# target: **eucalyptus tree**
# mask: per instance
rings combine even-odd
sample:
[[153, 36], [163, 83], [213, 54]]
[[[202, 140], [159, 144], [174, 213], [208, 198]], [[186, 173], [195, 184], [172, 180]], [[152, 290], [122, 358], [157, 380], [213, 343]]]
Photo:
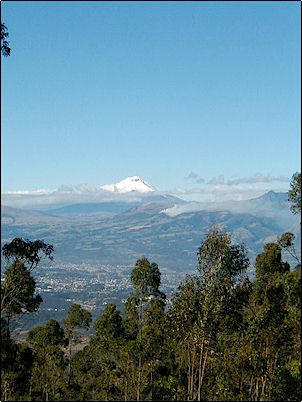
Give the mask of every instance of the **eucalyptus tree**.
[[78, 304], [72, 304], [69, 309], [67, 315], [67, 319], [63, 320], [63, 324], [65, 335], [68, 341], [69, 360], [68, 371], [69, 377], [68, 382], [69, 386], [72, 378], [71, 356], [72, 352], [72, 346], [79, 338], [79, 334], [81, 330], [87, 331], [89, 328], [91, 320], [91, 313], [83, 308]]
[[94, 379], [98, 398], [102, 400], [122, 400], [127, 384], [127, 377], [124, 368], [124, 361], [123, 348], [125, 343], [124, 336], [124, 327], [122, 317], [115, 304], [111, 303], [106, 306], [102, 315], [94, 322], [95, 334], [90, 342], [90, 348], [91, 352], [95, 357], [95, 368], [98, 373], [98, 378]]
[[200, 352], [198, 368], [198, 375], [197, 398], [201, 401], [203, 383], [206, 373], [208, 359], [209, 361], [209, 366], [213, 366], [221, 357], [219, 350], [219, 333], [223, 333], [228, 327], [230, 331], [236, 331], [239, 324], [242, 305], [237, 303], [237, 298], [240, 287], [243, 283], [245, 273], [249, 265], [249, 260], [244, 245], [236, 245], [232, 244], [231, 236], [215, 225], [208, 233], [198, 250], [198, 260], [201, 283], [200, 300], [201, 307], [197, 321], [197, 333], [199, 337], [200, 348]]
[[35, 295], [36, 284], [35, 280], [24, 264], [20, 261], [16, 261], [10, 265], [4, 274], [4, 280], [1, 289], [1, 318], [5, 319], [7, 323], [7, 329], [9, 329], [9, 325], [12, 317], [27, 312], [31, 313], [36, 311], [43, 300], [39, 294]]
[[300, 254], [296, 249], [295, 244], [295, 236], [293, 233], [289, 232], [285, 232], [279, 237], [277, 242], [278, 246], [282, 248], [291, 258], [295, 263], [296, 264], [295, 268], [297, 269], [301, 265]]
[[[164, 305], [165, 301], [165, 294], [160, 291], [161, 275], [158, 265], [155, 263], [150, 263], [146, 257], [142, 257], [141, 259], [138, 259], [131, 273], [131, 280], [133, 287], [133, 292], [127, 300], [125, 308], [125, 312], [126, 328], [130, 329], [130, 336], [136, 336], [136, 338], [129, 339], [131, 355], [133, 358], [136, 354], [138, 360], [136, 390], [136, 399], [141, 400], [143, 364], [143, 359], [145, 352], [145, 346], [143, 340], [143, 323], [145, 310], [151, 303], [155, 306], [155, 300], [161, 301]], [[137, 324], [133, 323], [133, 318], [137, 318]]]
[[14, 238], [10, 243], [6, 243], [2, 248], [3, 255], [8, 263], [13, 263], [20, 262], [26, 265], [29, 271], [37, 267], [43, 257], [46, 257], [53, 261], [53, 255], [54, 249], [53, 245], [46, 243], [42, 240], [38, 240], [32, 241], [28, 239], [18, 238]]
[[[22, 314], [36, 312], [42, 301], [41, 296], [35, 293], [36, 289], [36, 283], [31, 271], [38, 265], [43, 257], [52, 258], [53, 246], [44, 242], [39, 240], [35, 241], [25, 240], [21, 238], [15, 238], [9, 243], [4, 244], [2, 248], [2, 253], [7, 265], [1, 283], [1, 370], [2, 378], [5, 384], [6, 394], [12, 391], [10, 384], [14, 383], [15, 392], [17, 393], [15, 385], [18, 384], [20, 378], [24, 377], [23, 373], [30, 370], [23, 368], [28, 366], [28, 362], [22, 363], [22, 358], [27, 356], [22, 347], [16, 343], [11, 337], [10, 325], [13, 318]], [[11, 382], [9, 378], [13, 379]], [[6, 395], [2, 397], [5, 399]]]
[[51, 261], [53, 258], [52, 254], [54, 250], [53, 246], [40, 240], [33, 241], [16, 238], [9, 243], [4, 244], [2, 251], [4, 258], [9, 266], [4, 273], [3, 283], [1, 283], [1, 318], [7, 319], [8, 327], [12, 317], [25, 312], [33, 312], [37, 310], [42, 300], [40, 296], [35, 294], [35, 287], [36, 283], [31, 272], [40, 262], [43, 257], [48, 257]]
[[142, 326], [142, 332], [141, 339], [143, 347], [142, 354], [144, 365], [144, 379], [145, 385], [142, 394], [144, 400], [169, 400], [173, 396], [171, 392], [169, 381], [171, 374], [171, 366], [169, 356], [169, 346], [167, 341], [168, 335], [167, 321], [165, 311], [166, 302], [165, 298], [159, 297], [153, 297], [145, 308], [144, 311], [144, 318]]
[[28, 400], [30, 388], [33, 362], [33, 350], [26, 345], [16, 343], [10, 340], [10, 348], [1, 344], [1, 361], [2, 365], [5, 365], [5, 371], [2, 367], [1, 374], [1, 401], [20, 400]]
[[[257, 400], [283, 400], [284, 396], [288, 400], [297, 400], [293, 385], [297, 383], [296, 363], [298, 350], [297, 341], [300, 327], [297, 323], [298, 318], [297, 314], [299, 309], [298, 301], [300, 297], [298, 271], [291, 273], [289, 263], [283, 261], [281, 247], [275, 243], [269, 243], [264, 246], [264, 251], [256, 257], [256, 280], [254, 284], [249, 303], [250, 307], [248, 316], [249, 324], [249, 340], [251, 348], [251, 365], [252, 369], [249, 383], [249, 398]], [[286, 391], [286, 386], [290, 381], [293, 386], [292, 394]]]
[[64, 332], [59, 323], [55, 320], [49, 320], [45, 325], [36, 327], [29, 332], [26, 339], [27, 343], [33, 351], [33, 367], [28, 395], [30, 400], [61, 400], [64, 396], [64, 390], [66, 387], [66, 383], [64, 377], [64, 370], [65, 366], [64, 361], [64, 354], [62, 349], [64, 342]]
[[73, 380], [71, 386], [74, 392], [71, 396], [76, 400], [122, 400], [125, 393], [127, 379], [124, 367], [124, 356], [123, 352], [124, 340], [124, 331], [122, 318], [114, 303], [110, 303], [106, 307], [101, 316], [95, 321], [94, 326], [95, 331], [94, 335], [90, 338], [89, 343], [83, 350], [76, 353], [72, 356]]
[[36, 287], [36, 283], [31, 271], [38, 266], [43, 256], [52, 259], [53, 246], [39, 240], [35, 241], [25, 240], [21, 238], [16, 238], [9, 243], [5, 244], [2, 248], [3, 257], [8, 265], [3, 275], [3, 281], [1, 281], [1, 342], [2, 346], [1, 361], [1, 368], [2, 378], [13, 377], [16, 384], [16, 377], [22, 375], [22, 364], [19, 364], [22, 353], [20, 348], [11, 337], [10, 325], [13, 318], [22, 314], [36, 312], [42, 301], [41, 295], [35, 293]]
[[[131, 273], [131, 280], [134, 290], [127, 304], [127, 310], [131, 315], [130, 307], [132, 307], [134, 311], [137, 311], [138, 317], [138, 322], [139, 334], [141, 338], [142, 325], [143, 319], [143, 308], [146, 303], [154, 298], [165, 299], [165, 295], [159, 290], [161, 279], [161, 274], [158, 265], [155, 263], [150, 263], [146, 257], [143, 257], [137, 261]], [[136, 300], [139, 304], [134, 304]], [[132, 315], [136, 313], [132, 311]]]
[[184, 281], [182, 281], [173, 295], [170, 306], [167, 313], [168, 333], [168, 339], [170, 348], [173, 352], [172, 361], [172, 368], [173, 372], [172, 376], [176, 381], [176, 386], [172, 387], [173, 399], [180, 400], [186, 400], [192, 397], [192, 387], [194, 375], [193, 374], [195, 364], [196, 350], [197, 346], [195, 337], [193, 333], [195, 329], [199, 314], [200, 307], [200, 297], [201, 285], [200, 278], [196, 276], [187, 275]]
[[249, 264], [246, 251], [244, 245], [232, 245], [230, 235], [215, 226], [208, 231], [197, 252], [199, 276], [195, 277], [189, 277], [179, 288], [172, 300], [172, 305], [169, 311], [170, 319], [176, 341], [174, 346], [179, 363], [180, 378], [182, 377], [179, 397], [183, 399], [196, 400], [216, 398], [215, 393], [215, 383], [212, 387], [214, 394], [210, 394], [210, 386], [205, 387], [205, 377], [211, 378], [210, 373], [217, 365], [217, 361], [222, 357], [220, 352], [222, 333], [228, 329], [229, 333], [237, 330], [241, 317], [242, 303], [235, 303], [244, 274]]

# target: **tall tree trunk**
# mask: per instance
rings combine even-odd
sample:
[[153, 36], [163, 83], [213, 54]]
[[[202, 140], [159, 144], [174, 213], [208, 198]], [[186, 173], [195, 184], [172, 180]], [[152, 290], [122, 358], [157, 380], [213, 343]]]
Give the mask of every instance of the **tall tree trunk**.
[[124, 396], [124, 401], [127, 401], [128, 399], [128, 375], [129, 359], [129, 354], [127, 354], [126, 372], [125, 391]]
[[138, 378], [137, 393], [137, 401], [140, 401], [140, 393], [141, 377], [141, 356], [139, 356], [139, 365]]
[[70, 386], [71, 382], [71, 345], [72, 339], [71, 341], [71, 337], [70, 335], [69, 346], [68, 344], [69, 348], [69, 355], [68, 370], [68, 386]]
[[[142, 291], [140, 295], [139, 314], [139, 341], [141, 347], [142, 331]], [[137, 394], [137, 401], [141, 400], [140, 399], [140, 395], [141, 377], [141, 371], [142, 361], [141, 352], [140, 350], [139, 361], [138, 379]]]
[[190, 398], [190, 386], [191, 370], [191, 358], [189, 346], [188, 347], [188, 376], [187, 393], [187, 399], [189, 402]]
[[259, 386], [259, 379], [257, 376], [256, 380], [255, 389], [255, 397], [256, 399], [255, 398], [256, 402], [258, 400]]
[[194, 400], [194, 378], [195, 354], [195, 345], [193, 345], [192, 355], [191, 372], [191, 382], [190, 389], [191, 399]]
[[32, 367], [31, 370], [30, 378], [29, 387], [29, 399], [31, 402], [32, 388]]
[[243, 385], [243, 371], [242, 369], [240, 373], [239, 388], [241, 396], [240, 398], [241, 398], [240, 400], [242, 401], [242, 397]]
[[153, 369], [152, 360], [151, 363], [151, 401], [153, 401]]
[[202, 340], [201, 350], [200, 351], [199, 368], [198, 385], [198, 401], [201, 401], [201, 381], [202, 365], [203, 350], [204, 344], [204, 340]]
[[264, 376], [261, 376], [261, 380], [262, 384], [261, 391], [260, 399], [261, 401], [266, 399], [264, 399], [265, 395], [265, 391], [267, 379], [266, 375], [262, 375]]
[[203, 364], [201, 378], [201, 386], [200, 384], [201, 390], [201, 394], [202, 392], [202, 386], [204, 378], [205, 368], [207, 359], [207, 355], [208, 351], [206, 348]]
[[253, 377], [252, 375], [250, 382], [249, 394], [249, 398], [250, 400], [252, 396], [253, 384]]

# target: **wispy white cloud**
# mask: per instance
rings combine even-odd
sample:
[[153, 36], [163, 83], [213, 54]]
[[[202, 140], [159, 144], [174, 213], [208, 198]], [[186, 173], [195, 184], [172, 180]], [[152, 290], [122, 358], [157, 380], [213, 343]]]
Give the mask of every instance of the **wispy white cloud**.
[[185, 180], [189, 180], [193, 179], [194, 180], [198, 178], [198, 174], [195, 172], [191, 171], [188, 175], [189, 176], [184, 177]]
[[53, 207], [68, 205], [68, 204], [83, 203], [111, 202], [115, 201], [132, 202], [137, 200], [142, 196], [134, 193], [128, 193], [122, 194], [109, 192], [104, 190], [99, 187], [92, 187], [85, 184], [79, 184], [81, 185], [71, 186], [63, 185], [55, 190], [50, 190], [22, 191], [2, 193], [1, 198], [1, 204], [17, 208], [46, 209]]
[[286, 183], [290, 180], [288, 177], [284, 176], [272, 176], [266, 175], [259, 173], [257, 173], [252, 176], [247, 177], [243, 177], [235, 179], [228, 180], [227, 183], [229, 185], [248, 184], [257, 183], [263, 183], [282, 182]]
[[290, 178], [286, 176], [271, 176], [266, 174], [260, 173], [255, 173], [254, 175], [250, 176], [241, 177], [233, 178], [226, 180], [223, 174], [213, 177], [207, 181], [203, 178], [199, 177], [199, 176], [196, 172], [192, 171], [185, 178], [185, 180], [192, 180], [196, 183], [200, 184], [204, 183], [208, 185], [223, 185], [223, 184], [232, 186], [233, 185], [246, 184], [269, 183], [290, 183]]
[[179, 197], [187, 201], [191, 201], [214, 202], [232, 200], [245, 200], [258, 197], [269, 191], [273, 190], [277, 192], [285, 192], [288, 190], [287, 186], [272, 186], [268, 184], [258, 183], [256, 184], [250, 184], [232, 185], [232, 186], [224, 184], [220, 185], [206, 185], [198, 187], [188, 188], [175, 188], [169, 192], [174, 195]]
[[196, 194], [207, 195], [217, 195], [221, 194], [223, 195], [246, 194], [262, 194], [265, 192], [270, 191], [270, 188], [266, 187], [266, 188], [242, 187], [237, 186], [236, 189], [225, 185], [221, 186], [210, 186], [199, 188], [201, 187], [196, 187], [188, 189], [178, 187], [170, 191], [175, 195], [192, 195]]
[[196, 182], [197, 183], [205, 183], [205, 179], [199, 176], [196, 172], [192, 171], [188, 174], [189, 175], [183, 178], [186, 180], [191, 180]]
[[214, 177], [207, 182], [207, 184], [216, 185], [220, 185], [224, 184], [225, 180], [223, 175], [218, 175], [220, 176]]
[[186, 177], [191, 179], [196, 185], [192, 188], [178, 188], [170, 191], [175, 195], [180, 197], [188, 201], [207, 201], [240, 200], [255, 198], [271, 190], [276, 191], [284, 192], [288, 191], [290, 180], [288, 177], [280, 175], [281, 176], [271, 176], [267, 174], [257, 173], [251, 176], [237, 177], [233, 177], [228, 179], [222, 174], [216, 176], [211, 178], [206, 181], [202, 178], [197, 177], [199, 176], [193, 171]]

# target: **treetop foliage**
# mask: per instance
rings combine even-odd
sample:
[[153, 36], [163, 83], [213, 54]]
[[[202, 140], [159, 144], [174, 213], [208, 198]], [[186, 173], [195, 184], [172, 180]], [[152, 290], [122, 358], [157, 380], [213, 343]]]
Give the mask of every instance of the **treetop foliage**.
[[137, 261], [133, 270], [131, 274], [131, 281], [134, 287], [135, 291], [145, 297], [148, 296], [158, 294], [159, 290], [161, 274], [158, 265], [155, 263], [150, 263], [146, 257], [143, 257]]
[[288, 263], [282, 261], [282, 256], [281, 249], [279, 245], [275, 243], [269, 243], [264, 246], [264, 251], [256, 257], [256, 278], [260, 279], [268, 275], [270, 276], [274, 275], [278, 273], [284, 273], [290, 271], [290, 267]]
[[289, 191], [289, 200], [292, 204], [291, 209], [294, 214], [301, 214], [301, 172], [297, 172], [293, 174], [290, 185], [291, 189]]
[[84, 309], [78, 304], [72, 304], [69, 310], [68, 309], [67, 317], [63, 322], [65, 328], [67, 332], [71, 332], [77, 329], [75, 328], [88, 330], [91, 320], [91, 313], [88, 311]]
[[41, 240], [32, 241], [27, 239], [15, 238], [10, 243], [6, 243], [2, 248], [3, 255], [7, 261], [20, 261], [29, 264], [29, 269], [35, 268], [39, 263], [43, 255], [53, 261], [52, 253], [54, 252], [54, 245], [48, 244]]
[[33, 346], [40, 346], [59, 345], [63, 345], [64, 334], [63, 330], [60, 325], [55, 319], [51, 319], [43, 326], [36, 327], [29, 332], [27, 338], [28, 343]]
[[10, 55], [11, 51], [11, 48], [9, 47], [9, 43], [7, 40], [7, 39], [9, 35], [6, 25], [3, 23], [1, 23], [1, 51], [2, 55], [6, 57]]
[[9, 267], [4, 274], [4, 282], [1, 291], [1, 313], [4, 313], [8, 318], [25, 312], [33, 312], [37, 310], [42, 301], [41, 295], [35, 295], [35, 280], [22, 262], [18, 261], [9, 266]]
[[249, 265], [246, 249], [243, 245], [231, 245], [231, 236], [218, 227], [215, 226], [210, 229], [198, 250], [197, 254], [198, 258], [198, 269], [201, 275], [202, 280], [205, 285], [212, 282], [219, 277], [227, 277], [231, 280], [233, 280], [246, 270]]
[[105, 337], [114, 338], [119, 338], [122, 334], [122, 318], [116, 307], [116, 304], [110, 303], [106, 308], [103, 313], [101, 317], [95, 322], [95, 326], [96, 336], [99, 338]]

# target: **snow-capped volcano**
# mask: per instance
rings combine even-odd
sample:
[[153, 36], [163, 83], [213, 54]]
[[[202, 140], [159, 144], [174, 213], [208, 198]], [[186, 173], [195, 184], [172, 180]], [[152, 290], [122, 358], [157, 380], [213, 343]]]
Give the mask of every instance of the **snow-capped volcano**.
[[133, 177], [128, 177], [121, 181], [115, 184], [109, 184], [101, 186], [102, 189], [107, 191], [114, 192], [122, 193], [133, 192], [137, 192], [144, 193], [156, 191], [155, 187], [152, 186], [144, 181], [144, 180], [137, 176], [131, 176]]

